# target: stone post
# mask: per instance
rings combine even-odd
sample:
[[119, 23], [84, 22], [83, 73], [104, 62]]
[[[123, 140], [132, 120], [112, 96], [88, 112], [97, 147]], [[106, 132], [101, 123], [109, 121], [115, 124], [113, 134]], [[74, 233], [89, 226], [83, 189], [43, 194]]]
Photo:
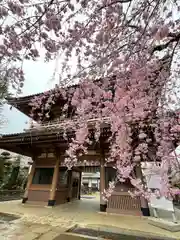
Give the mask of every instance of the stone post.
[[56, 198], [57, 183], [58, 183], [59, 175], [59, 171], [60, 157], [58, 156], [57, 155], [56, 162], [54, 169], [54, 173], [53, 176], [52, 183], [50, 191], [50, 194], [48, 202], [48, 206], [54, 206], [56, 201], [55, 196]]
[[35, 171], [35, 164], [36, 166], [35, 161], [33, 158], [33, 163], [31, 167], [30, 174], [29, 172], [27, 184], [25, 190], [24, 197], [23, 195], [22, 203], [26, 203], [26, 202], [28, 199], [28, 194], [30, 186], [31, 186]]
[[[142, 215], [145, 216], [150, 216], [150, 212], [149, 209], [148, 202], [144, 197], [140, 197], [141, 209]], [[144, 178], [142, 173], [141, 164], [139, 163], [136, 167], [136, 177], [141, 179], [144, 184]]]

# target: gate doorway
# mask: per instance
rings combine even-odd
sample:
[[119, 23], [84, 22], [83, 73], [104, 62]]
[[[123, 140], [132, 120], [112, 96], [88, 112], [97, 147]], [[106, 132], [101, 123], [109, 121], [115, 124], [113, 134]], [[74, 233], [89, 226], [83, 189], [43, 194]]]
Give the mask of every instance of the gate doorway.
[[94, 213], [94, 211], [99, 211], [100, 201], [100, 167], [92, 166], [85, 166], [87, 167], [82, 167], [81, 186], [81, 200], [83, 205], [87, 207], [88, 211], [89, 210], [91, 209]]

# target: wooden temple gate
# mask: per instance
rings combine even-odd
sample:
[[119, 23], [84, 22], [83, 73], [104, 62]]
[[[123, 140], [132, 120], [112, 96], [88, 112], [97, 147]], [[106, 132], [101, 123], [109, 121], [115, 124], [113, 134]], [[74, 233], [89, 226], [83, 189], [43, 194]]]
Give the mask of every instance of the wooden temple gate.
[[[100, 171], [100, 211], [106, 211], [110, 213], [128, 214], [135, 215], [141, 215], [141, 208], [140, 199], [131, 197], [127, 191], [132, 190], [131, 184], [118, 184], [115, 189], [115, 190], [109, 199], [107, 204], [103, 199], [101, 192], [108, 187], [108, 183], [113, 180], [115, 173], [114, 169], [111, 167], [105, 167], [104, 165], [98, 166], [92, 166], [93, 162], [91, 162], [91, 166], [84, 166], [80, 165], [77, 167], [75, 167], [71, 170], [67, 170], [67, 168], [62, 166], [58, 159], [52, 158], [54, 157], [46, 158], [41, 157], [34, 160], [29, 177], [26, 192], [23, 199], [23, 203], [28, 202], [32, 204], [39, 204], [51, 206], [68, 202], [76, 199], [80, 199], [81, 183], [81, 173], [84, 171], [94, 171], [93, 168]], [[96, 161], [93, 165], [97, 165]]]
[[[61, 116], [60, 101], [52, 107], [50, 115], [52, 124], [49, 124], [46, 118], [39, 129], [35, 127], [21, 133], [4, 135], [0, 138], [0, 148], [18, 153], [24, 155], [32, 157], [33, 162], [26, 189], [22, 203], [36, 203], [51, 206], [64, 203], [76, 199], [80, 199], [81, 177], [81, 173], [86, 166], [99, 168], [100, 174], [100, 211], [140, 215], [143, 208], [148, 211], [147, 204], [143, 205], [143, 201], [139, 199], [132, 199], [127, 191], [133, 187], [128, 183], [117, 185], [113, 193], [108, 202], [105, 202], [103, 198], [102, 191], [108, 186], [108, 182], [113, 180], [112, 167], [111, 165], [105, 167], [105, 155], [108, 154], [108, 143], [105, 142], [111, 133], [109, 125], [102, 126], [101, 133], [101, 142], [94, 145], [93, 148], [88, 150], [88, 154], [82, 157], [77, 166], [68, 171], [64, 164], [65, 152], [72, 137], [74, 137], [74, 133], [70, 132], [65, 140], [62, 129], [59, 128], [60, 122], [56, 120]], [[31, 117], [31, 108], [29, 104], [35, 96], [29, 96], [9, 99], [9, 104], [15, 107], [25, 114]], [[32, 118], [38, 120], [37, 115]], [[62, 101], [62, 105], [66, 103]], [[55, 122], [58, 122], [57, 126]]]

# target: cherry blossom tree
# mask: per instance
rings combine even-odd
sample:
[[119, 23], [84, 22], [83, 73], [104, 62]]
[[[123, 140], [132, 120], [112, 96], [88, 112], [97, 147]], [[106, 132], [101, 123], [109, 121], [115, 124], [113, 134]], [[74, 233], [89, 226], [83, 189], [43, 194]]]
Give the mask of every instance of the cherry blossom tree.
[[[93, 125], [96, 130], [94, 134], [94, 141], [100, 141], [102, 124], [110, 127], [111, 133], [109, 140], [109, 154], [106, 161], [112, 163], [117, 170], [117, 180], [122, 182], [129, 178], [136, 190], [133, 194], [148, 198], [151, 193], [146, 184], [136, 173], [136, 168], [143, 161], [161, 161], [162, 190], [156, 194], [172, 197], [175, 192], [168, 181], [168, 171], [172, 164], [178, 164], [177, 156], [170, 157], [170, 153], [176, 148], [180, 128], [179, 123], [179, 113], [170, 111], [169, 104], [173, 106], [177, 92], [177, 80], [179, 76], [179, 65], [180, 15], [180, 2], [175, 0], [63, 0], [37, 1], [20, 0], [7, 1], [1, 1], [0, 12], [1, 23], [0, 32], [1, 36], [0, 55], [2, 69], [1, 74], [11, 84], [18, 89], [22, 88], [25, 77], [23, 71], [23, 60], [38, 60], [41, 54], [39, 49], [43, 49], [46, 61], [60, 58], [62, 61], [60, 77], [60, 82], [64, 89], [58, 87], [35, 98], [31, 104], [33, 116], [39, 110], [38, 116], [40, 122], [44, 117], [48, 118], [51, 108], [58, 98], [65, 100], [61, 113], [67, 113], [70, 107], [74, 109], [73, 115], [74, 119], [70, 119], [61, 125], [64, 129], [64, 137], [68, 128], [74, 129], [76, 133], [75, 137], [69, 145], [67, 152], [66, 164], [70, 167], [77, 164], [79, 155], [87, 152], [87, 148], [93, 142], [89, 137], [89, 125]], [[76, 73], [72, 74], [71, 63], [78, 65]], [[79, 85], [67, 89], [67, 85], [78, 81]], [[90, 123], [90, 119], [96, 119], [95, 123]], [[108, 196], [114, 186], [112, 182]]]

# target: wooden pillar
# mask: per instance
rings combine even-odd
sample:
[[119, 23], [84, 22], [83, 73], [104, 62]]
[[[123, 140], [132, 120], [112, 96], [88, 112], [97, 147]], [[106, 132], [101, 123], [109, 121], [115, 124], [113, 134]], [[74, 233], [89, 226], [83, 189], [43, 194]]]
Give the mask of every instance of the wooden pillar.
[[57, 183], [58, 183], [59, 175], [59, 170], [60, 158], [61, 157], [57, 156], [56, 163], [54, 168], [54, 172], [53, 176], [52, 183], [50, 191], [50, 194], [48, 202], [48, 206], [54, 206], [56, 201], [55, 196], [56, 198]]
[[105, 163], [104, 155], [102, 155], [101, 159], [100, 174], [100, 211], [105, 212], [106, 212], [107, 204], [105, 200], [104, 202], [103, 196], [103, 192], [105, 188], [105, 168], [104, 161]]
[[72, 170], [69, 170], [68, 173], [69, 174], [68, 181], [68, 194], [67, 201], [70, 202], [72, 197]]
[[[149, 209], [148, 202], [145, 198], [141, 196], [140, 199], [141, 207], [141, 211], [143, 216], [150, 216], [150, 213]], [[141, 179], [144, 184], [144, 178], [142, 173], [141, 164], [139, 163], [136, 167], [136, 177]]]
[[81, 197], [81, 181], [82, 177], [82, 173], [80, 170], [79, 174], [79, 178], [78, 189], [78, 198], [80, 201]]
[[35, 167], [36, 163], [35, 165], [35, 160], [33, 160], [33, 164], [32, 164], [30, 172], [28, 176], [28, 179], [27, 184], [25, 190], [24, 197], [23, 195], [22, 203], [25, 203], [28, 199], [28, 194], [30, 186], [31, 186], [35, 171]]

